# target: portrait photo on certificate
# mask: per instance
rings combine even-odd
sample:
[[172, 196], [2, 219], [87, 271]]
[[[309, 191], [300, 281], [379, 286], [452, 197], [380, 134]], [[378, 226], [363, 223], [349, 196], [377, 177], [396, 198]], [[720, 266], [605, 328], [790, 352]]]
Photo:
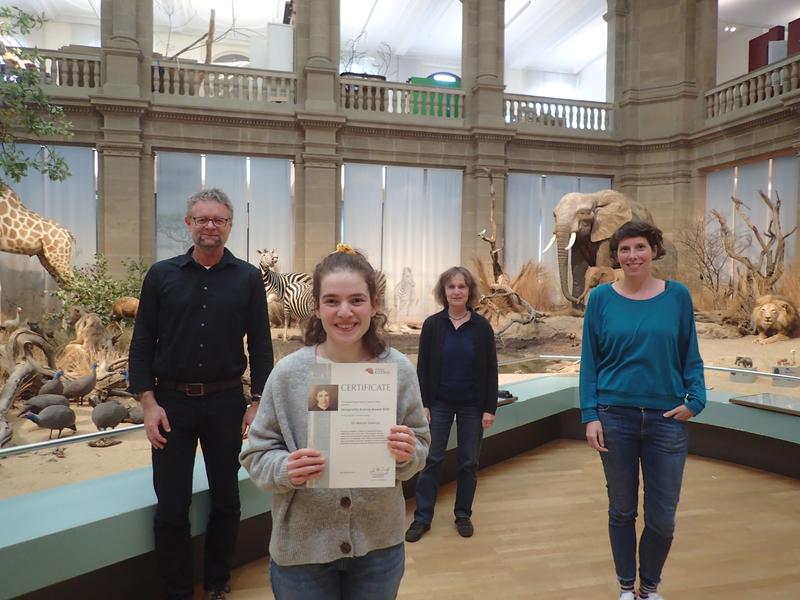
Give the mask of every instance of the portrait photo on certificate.
[[395, 485], [395, 461], [388, 449], [387, 436], [397, 417], [397, 370], [395, 364], [357, 363], [322, 363], [312, 368], [308, 393], [308, 446], [320, 451], [326, 457], [326, 466], [321, 477], [308, 486], [319, 488], [391, 487]]

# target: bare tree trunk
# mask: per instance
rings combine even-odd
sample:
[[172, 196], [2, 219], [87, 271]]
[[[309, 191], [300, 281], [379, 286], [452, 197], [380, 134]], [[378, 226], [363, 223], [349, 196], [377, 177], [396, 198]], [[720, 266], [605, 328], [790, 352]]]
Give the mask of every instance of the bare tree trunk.
[[501, 283], [501, 277], [505, 274], [498, 257], [502, 247], [497, 247], [497, 228], [495, 216], [496, 204], [496, 194], [493, 183], [493, 176], [490, 169], [483, 168], [489, 178], [490, 186], [490, 196], [491, 200], [490, 209], [490, 218], [491, 236], [487, 237], [485, 229], [478, 234], [480, 238], [490, 244], [490, 255], [492, 263], [494, 282]]

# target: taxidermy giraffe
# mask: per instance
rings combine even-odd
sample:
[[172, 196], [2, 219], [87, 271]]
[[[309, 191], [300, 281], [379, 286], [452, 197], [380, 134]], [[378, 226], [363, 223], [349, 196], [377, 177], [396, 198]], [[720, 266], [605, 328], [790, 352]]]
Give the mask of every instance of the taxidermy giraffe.
[[37, 256], [41, 264], [56, 281], [61, 284], [72, 278], [71, 257], [75, 239], [71, 232], [54, 221], [43, 217], [25, 207], [11, 188], [0, 182], [0, 251], [31, 256]]

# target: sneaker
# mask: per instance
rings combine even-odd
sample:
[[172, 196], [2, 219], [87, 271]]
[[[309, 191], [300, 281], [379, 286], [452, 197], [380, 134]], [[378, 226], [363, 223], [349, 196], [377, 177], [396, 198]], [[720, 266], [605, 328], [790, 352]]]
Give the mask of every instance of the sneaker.
[[424, 534], [430, 529], [430, 524], [414, 521], [410, 526], [407, 531], [405, 535], [405, 540], [412, 543], [419, 541]]
[[468, 517], [457, 517], [455, 520], [455, 525], [460, 536], [463, 537], [471, 537], [474, 533], [474, 528], [470, 518]]
[[662, 596], [656, 592], [650, 592], [646, 600], [664, 600], [663, 596]]
[[627, 592], [622, 592], [620, 595], [619, 600], [636, 600], [636, 598], [634, 592], [626, 591]]

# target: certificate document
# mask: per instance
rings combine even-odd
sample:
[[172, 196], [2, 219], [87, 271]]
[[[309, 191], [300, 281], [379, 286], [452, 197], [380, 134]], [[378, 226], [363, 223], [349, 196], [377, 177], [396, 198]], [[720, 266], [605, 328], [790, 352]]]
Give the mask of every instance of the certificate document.
[[309, 487], [326, 488], [356, 488], [393, 487], [395, 483], [395, 461], [387, 447], [387, 436], [397, 417], [397, 365], [380, 363], [318, 363], [311, 366], [308, 396], [308, 447], [321, 451], [326, 461], [322, 476], [314, 482], [309, 482]]

